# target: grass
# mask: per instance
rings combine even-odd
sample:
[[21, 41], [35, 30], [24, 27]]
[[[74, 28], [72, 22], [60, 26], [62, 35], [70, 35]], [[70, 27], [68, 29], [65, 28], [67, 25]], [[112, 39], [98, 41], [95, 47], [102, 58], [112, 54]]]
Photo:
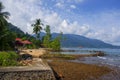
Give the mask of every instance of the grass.
[[14, 52], [0, 52], [0, 66], [17, 66], [18, 65], [17, 58], [18, 60], [18, 55]]
[[67, 54], [55, 53], [48, 53], [43, 55], [42, 54], [41, 58], [48, 59], [59, 59], [72, 60], [77, 58], [73, 55]]

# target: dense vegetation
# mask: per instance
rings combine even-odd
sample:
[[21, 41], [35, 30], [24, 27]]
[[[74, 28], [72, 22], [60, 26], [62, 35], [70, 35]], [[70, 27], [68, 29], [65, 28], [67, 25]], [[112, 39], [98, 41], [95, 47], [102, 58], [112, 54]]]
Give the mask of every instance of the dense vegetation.
[[60, 40], [62, 39], [61, 36], [62, 38], [62, 33], [58, 35], [58, 36], [53, 39], [52, 38], [50, 28], [49, 24], [48, 26], [47, 24], [45, 30], [46, 34], [47, 35], [43, 36], [42, 41], [44, 42], [42, 42], [44, 47], [53, 49], [54, 50], [59, 51], [60, 49], [60, 45], [61, 47]]
[[7, 20], [10, 14], [7, 12], [3, 12], [4, 7], [0, 1], [0, 50], [8, 50], [12, 48], [10, 46], [12, 38], [9, 39], [9, 37], [10, 35], [14, 37], [12, 32], [9, 32], [8, 28], [7, 30], [8, 23], [7, 25]]
[[14, 52], [0, 52], [0, 66], [14, 66], [19, 65], [17, 61], [18, 57], [18, 55]]

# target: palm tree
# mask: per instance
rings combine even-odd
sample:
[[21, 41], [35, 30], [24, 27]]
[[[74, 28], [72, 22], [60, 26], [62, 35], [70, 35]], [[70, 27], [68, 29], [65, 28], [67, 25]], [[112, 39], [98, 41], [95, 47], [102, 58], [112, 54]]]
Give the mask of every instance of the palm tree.
[[0, 4], [0, 39], [8, 34], [5, 33], [7, 29], [6, 25], [7, 27], [8, 24], [7, 20], [9, 17], [11, 15], [7, 12], [3, 12], [4, 7], [1, 1]]
[[2, 31], [5, 27], [7, 24], [7, 19], [9, 18], [10, 14], [7, 12], [3, 12], [2, 10], [4, 9], [4, 5], [3, 7], [2, 2], [0, 2], [0, 30]]
[[33, 33], [37, 34], [36, 35], [36, 39], [39, 39], [40, 38], [40, 34], [39, 36], [41, 30], [42, 30], [43, 23], [42, 23], [40, 19], [36, 19], [35, 23], [33, 25], [32, 23], [33, 29]]
[[7, 35], [9, 34], [7, 30], [8, 23], [7, 20], [8, 19], [10, 14], [7, 12], [3, 12], [4, 6], [3, 7], [2, 2], [0, 2], [0, 50], [4, 50], [8, 48], [9, 44], [8, 45], [8, 40]]

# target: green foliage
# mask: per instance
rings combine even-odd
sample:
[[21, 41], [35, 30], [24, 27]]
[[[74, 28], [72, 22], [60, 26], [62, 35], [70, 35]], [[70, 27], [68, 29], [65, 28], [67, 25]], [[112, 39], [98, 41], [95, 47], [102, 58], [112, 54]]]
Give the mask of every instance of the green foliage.
[[3, 12], [4, 7], [1, 1], [0, 3], [0, 31], [4, 31], [5, 29], [6, 24], [7, 26], [7, 21], [6, 18], [7, 20], [10, 14], [7, 12]]
[[51, 43], [51, 48], [56, 51], [59, 51], [60, 49], [60, 39], [58, 37], [54, 39]]
[[40, 48], [41, 46], [41, 41], [39, 40], [35, 40], [34, 44], [36, 45], [36, 48]]
[[0, 34], [6, 31], [6, 27], [8, 24], [7, 23], [7, 19], [8, 19], [10, 14], [7, 12], [3, 12], [4, 6], [3, 7], [2, 2], [0, 2]]
[[8, 23], [8, 26], [7, 26], [10, 31], [16, 33], [16, 35], [19, 37], [21, 37], [26, 34], [20, 29], [16, 26], [10, 23]]
[[36, 20], [34, 24], [32, 24], [33, 29], [33, 33], [37, 34], [36, 35], [36, 38], [39, 39], [40, 37], [40, 35], [39, 34], [42, 29], [42, 25], [43, 25], [40, 19], [36, 19]]
[[51, 40], [51, 36], [50, 27], [48, 24], [45, 29], [46, 33], [46, 34], [43, 38], [43, 46], [47, 48], [50, 48], [51, 44], [50, 45]]
[[48, 35], [50, 38], [51, 36], [50, 26], [48, 25], [47, 24], [45, 29], [46, 35]]
[[50, 43], [48, 34], [47, 36], [46, 34], [43, 38], [43, 46], [46, 48], [50, 48]]
[[6, 50], [13, 50], [14, 48], [14, 41], [16, 37], [16, 34], [7, 30], [6, 33], [6, 35], [2, 38], [0, 40], [0, 49], [1, 51]]
[[9, 36], [13, 36], [13, 34], [9, 32], [8, 27], [7, 29], [8, 24], [7, 20], [10, 14], [7, 12], [3, 12], [4, 7], [0, 1], [0, 50], [3, 51], [4, 50], [8, 50], [12, 49], [10, 45], [11, 42], [9, 41], [14, 37], [11, 37]]
[[18, 64], [17, 60], [18, 56], [15, 52], [0, 52], [0, 66], [14, 66], [18, 65]]
[[23, 35], [22, 37], [19, 37], [23, 40], [30, 40], [28, 41], [32, 42], [32, 44], [28, 44], [24, 45], [24, 48], [31, 49], [40, 48], [41, 46], [41, 41], [35, 38], [28, 34]]
[[60, 36], [58, 36], [54, 39], [53, 40], [51, 43], [51, 48], [56, 51], [59, 51], [61, 48], [61, 42], [60, 44], [62, 37], [62, 32], [58, 35]]
[[60, 35], [53, 39], [51, 39], [51, 35], [50, 26], [48, 24], [45, 29], [46, 33], [46, 34], [43, 38], [43, 46], [46, 48], [51, 48], [56, 51], [59, 51], [61, 47], [60, 42], [60, 41], [62, 38], [61, 39], [62, 35], [61, 37], [62, 33]]

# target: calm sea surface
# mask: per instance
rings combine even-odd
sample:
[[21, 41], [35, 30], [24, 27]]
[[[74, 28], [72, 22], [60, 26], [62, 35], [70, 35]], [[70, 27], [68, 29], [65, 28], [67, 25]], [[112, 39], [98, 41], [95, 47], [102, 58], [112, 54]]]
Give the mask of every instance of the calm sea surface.
[[67, 54], [88, 54], [95, 53], [95, 51], [101, 51], [105, 53], [106, 55], [107, 56], [99, 57], [101, 56], [93, 57], [89, 57], [81, 58], [75, 61], [78, 62], [82, 62], [90, 64], [94, 64], [92, 63], [97, 64], [105, 64], [114, 66], [119, 67], [120, 67], [120, 49], [116, 49], [102, 48], [61, 48], [64, 50], [70, 50], [73, 52], [67, 51], [69, 52], [62, 52], [60, 53]]

